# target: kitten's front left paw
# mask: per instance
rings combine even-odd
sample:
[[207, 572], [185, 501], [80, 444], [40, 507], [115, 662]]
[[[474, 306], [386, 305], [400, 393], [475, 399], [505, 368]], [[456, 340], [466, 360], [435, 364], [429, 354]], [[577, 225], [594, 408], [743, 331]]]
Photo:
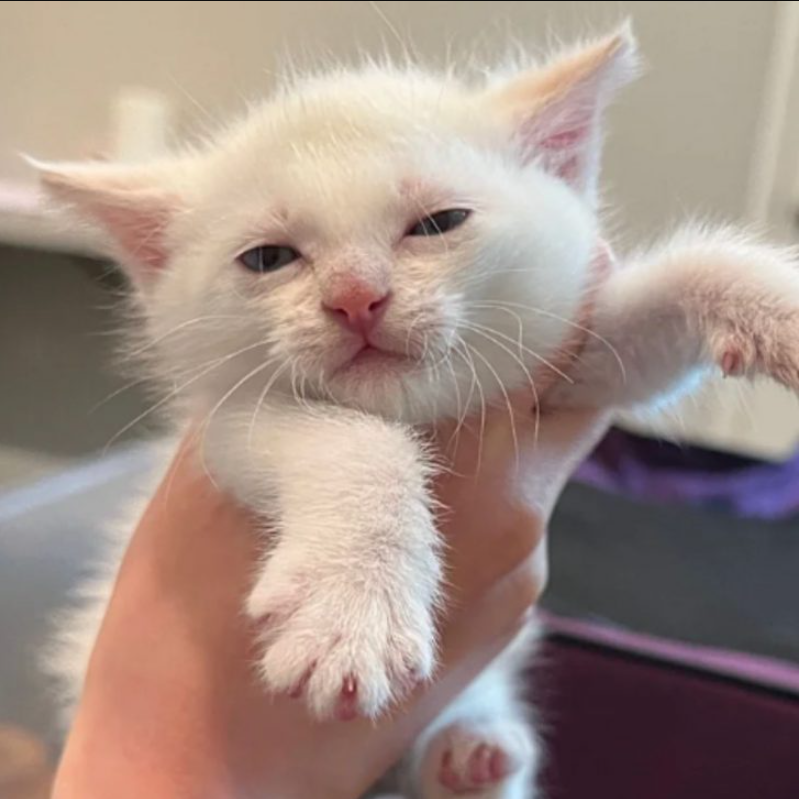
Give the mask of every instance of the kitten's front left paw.
[[374, 718], [403, 696], [419, 682], [431, 678], [435, 662], [435, 633], [432, 602], [425, 602], [417, 586], [402, 584], [383, 575], [373, 580], [347, 571], [314, 573], [312, 568], [292, 570], [284, 563], [270, 562], [249, 597], [247, 612], [260, 626], [264, 650], [259, 662], [260, 674], [270, 691], [303, 697], [315, 717], [347, 719], [360, 715]]
[[715, 360], [725, 376], [744, 376], [753, 377], [759, 374], [767, 375], [799, 394], [799, 310], [789, 314], [777, 314], [774, 320], [761, 319], [753, 334], [737, 331], [727, 331], [715, 336], [712, 345]]

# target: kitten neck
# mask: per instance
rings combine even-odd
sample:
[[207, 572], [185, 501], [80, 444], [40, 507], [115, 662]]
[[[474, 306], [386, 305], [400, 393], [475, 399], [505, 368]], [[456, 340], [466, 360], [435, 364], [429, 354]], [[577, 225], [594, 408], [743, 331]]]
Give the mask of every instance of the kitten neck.
[[577, 363], [591, 333], [591, 328], [595, 307], [596, 294], [617, 266], [617, 262], [609, 245], [604, 239], [598, 239], [583, 294], [582, 301], [572, 322], [570, 332], [551, 360], [555, 369], [548, 369], [537, 376], [536, 384], [541, 398], [545, 397], [546, 393], [554, 384], [560, 373], [568, 375], [571, 368]]

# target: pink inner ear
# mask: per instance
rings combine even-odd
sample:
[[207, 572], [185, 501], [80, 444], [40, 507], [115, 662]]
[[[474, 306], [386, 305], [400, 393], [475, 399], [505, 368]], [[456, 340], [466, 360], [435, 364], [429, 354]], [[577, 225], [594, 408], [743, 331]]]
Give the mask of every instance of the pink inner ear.
[[590, 115], [564, 114], [562, 108], [544, 108], [540, 112], [524, 122], [520, 128], [524, 156], [525, 160], [537, 159], [543, 168], [576, 188], [583, 188], [587, 179], [586, 168], [590, 161], [590, 153], [592, 130], [590, 123], [585, 117]]
[[542, 101], [538, 106], [521, 117], [517, 129], [521, 141], [523, 158], [527, 161], [537, 160], [546, 171], [562, 179], [580, 191], [589, 188], [597, 176], [591, 173], [596, 169], [598, 158], [600, 113], [603, 100], [597, 74], [592, 74], [558, 94]]
[[168, 210], [157, 203], [143, 207], [104, 205], [95, 208], [95, 213], [97, 218], [124, 252], [127, 259], [136, 265], [151, 270], [161, 269], [166, 263], [168, 255], [165, 245], [164, 236], [169, 217]]
[[568, 148], [572, 148], [583, 142], [587, 139], [589, 130], [587, 126], [583, 125], [570, 130], [562, 130], [545, 137], [539, 142], [538, 147], [545, 150], [560, 150]]
[[586, 149], [588, 145], [590, 136], [590, 128], [586, 125], [579, 125], [571, 129], [561, 130], [544, 137], [536, 144], [536, 149], [545, 169], [575, 187], [581, 187], [587, 176], [583, 174], [587, 155]]
[[569, 184], [576, 186], [580, 184], [582, 168], [580, 159], [575, 155], [561, 162], [558, 167], [556, 174]]

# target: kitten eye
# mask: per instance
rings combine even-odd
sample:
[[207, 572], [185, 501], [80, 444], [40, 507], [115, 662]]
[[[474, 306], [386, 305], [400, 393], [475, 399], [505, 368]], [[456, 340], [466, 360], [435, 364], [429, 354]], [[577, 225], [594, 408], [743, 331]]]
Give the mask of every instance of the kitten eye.
[[470, 215], [470, 211], [466, 209], [447, 209], [431, 215], [420, 220], [408, 230], [407, 235], [412, 236], [436, 236], [450, 231], [462, 225]]
[[282, 246], [264, 245], [249, 250], [240, 255], [238, 259], [246, 268], [254, 272], [263, 273], [275, 271], [295, 261], [301, 257], [299, 252], [290, 247]]

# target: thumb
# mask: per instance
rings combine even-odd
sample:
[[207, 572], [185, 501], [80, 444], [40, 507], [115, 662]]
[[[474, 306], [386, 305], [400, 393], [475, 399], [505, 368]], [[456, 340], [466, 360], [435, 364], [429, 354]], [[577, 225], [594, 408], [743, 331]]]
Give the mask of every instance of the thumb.
[[542, 412], [537, 423], [532, 423], [533, 431], [528, 437], [524, 445], [520, 444], [520, 463], [518, 476], [527, 499], [539, 507], [548, 515], [567, 481], [579, 465], [589, 454], [609, 428], [612, 416], [611, 411], [592, 409], [564, 409]]

